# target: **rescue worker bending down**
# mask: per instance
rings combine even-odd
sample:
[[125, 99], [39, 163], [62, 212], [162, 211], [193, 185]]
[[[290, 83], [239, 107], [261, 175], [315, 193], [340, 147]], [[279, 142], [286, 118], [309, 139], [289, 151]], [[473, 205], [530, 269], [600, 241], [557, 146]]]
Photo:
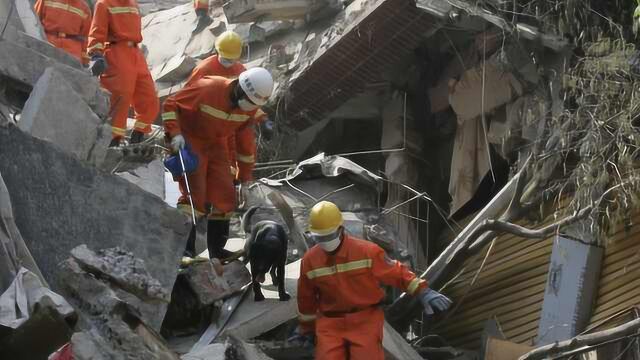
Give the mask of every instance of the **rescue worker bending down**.
[[434, 309], [445, 312], [449, 307], [452, 301], [443, 295], [427, 287], [426, 281], [420, 279], [404, 265], [387, 257], [383, 249], [373, 243], [350, 236], [344, 231], [342, 214], [336, 205], [325, 200], [316, 204], [311, 210], [309, 218], [309, 230], [317, 244], [306, 253], [302, 259], [297, 296], [300, 324], [298, 340], [309, 341], [308, 337], [315, 332], [316, 338], [315, 359], [383, 360], [384, 356], [382, 341], [384, 318], [383, 310], [379, 306], [385, 294], [379, 283], [398, 288], [408, 293], [419, 297], [427, 313], [432, 314]]
[[[225, 31], [217, 37], [215, 43], [216, 55], [212, 55], [201, 62], [195, 67], [185, 85], [189, 86], [198, 80], [206, 76], [221, 76], [226, 78], [235, 79], [247, 69], [239, 62], [242, 52], [243, 43], [241, 37], [236, 33], [232, 31]], [[235, 157], [236, 151], [235, 137], [229, 137], [228, 148], [228, 153], [230, 157], [230, 162], [234, 176], [237, 175], [238, 164]], [[258, 109], [254, 117], [257, 124], [266, 119], [266, 115], [263, 111]]]
[[[229, 235], [229, 218], [236, 205], [234, 178], [230, 170], [230, 159], [228, 148], [229, 137], [233, 137], [237, 145], [238, 177], [245, 185], [253, 179], [252, 172], [254, 166], [256, 149], [253, 125], [254, 117], [258, 107], [265, 104], [273, 92], [273, 80], [271, 75], [265, 68], [252, 68], [241, 73], [238, 79], [229, 79], [221, 77], [205, 77], [184, 88], [168, 98], [164, 103], [162, 116], [166, 134], [175, 153], [188, 144], [198, 158], [198, 166], [194, 172], [188, 175], [188, 179], [197, 216], [208, 214], [207, 243], [210, 258], [226, 258], [231, 254], [224, 249]], [[179, 184], [182, 195], [178, 201], [178, 208], [189, 214], [191, 210], [184, 179], [180, 177]], [[195, 229], [192, 229], [185, 252], [187, 256], [193, 256], [195, 251]]]
[[149, 72], [146, 61], [138, 45], [142, 41], [141, 26], [141, 18], [136, 0], [97, 0], [93, 20], [91, 26], [87, 51], [91, 59], [89, 67], [95, 76], [100, 76], [101, 85], [111, 93], [112, 133], [111, 147], [119, 146], [126, 133], [126, 124], [130, 106], [133, 105], [136, 121], [130, 139], [130, 143], [138, 143], [142, 141], [145, 133], [151, 132], [151, 125], [158, 114], [159, 104], [153, 80]]
[[35, 11], [41, 22], [49, 42], [56, 47], [62, 49], [70, 54], [83, 64], [88, 64], [88, 57], [86, 52], [87, 44], [87, 38], [91, 23], [91, 11], [85, 0], [37, 0], [34, 6]]

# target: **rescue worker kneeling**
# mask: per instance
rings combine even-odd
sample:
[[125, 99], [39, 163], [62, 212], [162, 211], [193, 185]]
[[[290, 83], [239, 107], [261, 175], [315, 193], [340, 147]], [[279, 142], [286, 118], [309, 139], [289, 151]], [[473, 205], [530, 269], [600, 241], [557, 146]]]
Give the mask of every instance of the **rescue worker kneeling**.
[[311, 210], [309, 218], [309, 230], [317, 244], [306, 253], [302, 260], [297, 295], [300, 325], [297, 340], [308, 343], [311, 335], [315, 332], [316, 338], [315, 359], [383, 360], [384, 356], [382, 341], [384, 318], [383, 310], [379, 306], [384, 297], [384, 291], [380, 288], [380, 283], [401, 289], [412, 295], [419, 297], [426, 313], [433, 314], [435, 310], [446, 311], [452, 302], [445, 296], [427, 287], [426, 281], [419, 278], [404, 265], [387, 257], [383, 249], [374, 243], [352, 237], [344, 231], [342, 214], [336, 205], [330, 202], [323, 201], [316, 204]]
[[[198, 158], [198, 166], [188, 179], [197, 216], [208, 215], [207, 242], [210, 257], [225, 258], [231, 254], [224, 249], [229, 233], [229, 218], [236, 205], [236, 195], [228, 148], [229, 138], [233, 136], [237, 145], [238, 177], [245, 187], [253, 178], [252, 173], [255, 161], [256, 146], [253, 125], [256, 111], [267, 102], [273, 90], [273, 80], [271, 75], [265, 68], [252, 68], [240, 74], [238, 80], [215, 76], [205, 77], [184, 88], [168, 98], [164, 104], [162, 116], [166, 135], [174, 151], [181, 149], [188, 143]], [[178, 208], [191, 215], [191, 210], [185, 182], [180, 177], [179, 182], [182, 195], [178, 201]], [[195, 226], [189, 236], [185, 256], [195, 256]]]

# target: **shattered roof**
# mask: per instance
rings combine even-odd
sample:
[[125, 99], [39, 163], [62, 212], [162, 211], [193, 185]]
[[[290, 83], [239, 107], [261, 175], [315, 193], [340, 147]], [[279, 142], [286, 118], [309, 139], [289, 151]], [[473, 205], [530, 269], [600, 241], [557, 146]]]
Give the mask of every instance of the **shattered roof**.
[[[429, 15], [417, 9], [414, 2], [409, 0], [378, 0], [370, 3], [362, 2], [364, 10], [352, 21], [346, 19], [349, 24], [341, 34], [329, 40], [330, 44], [324, 48], [320, 48], [313, 57], [309, 66], [301, 70], [284, 95], [285, 109], [285, 119], [293, 128], [301, 130], [321, 119], [323, 115], [337, 108], [348, 99], [363, 89], [366, 84], [379, 81], [384, 68], [397, 62], [412, 52], [417, 46], [423, 34], [435, 25]], [[325, 37], [335, 28], [332, 28], [325, 32]]]

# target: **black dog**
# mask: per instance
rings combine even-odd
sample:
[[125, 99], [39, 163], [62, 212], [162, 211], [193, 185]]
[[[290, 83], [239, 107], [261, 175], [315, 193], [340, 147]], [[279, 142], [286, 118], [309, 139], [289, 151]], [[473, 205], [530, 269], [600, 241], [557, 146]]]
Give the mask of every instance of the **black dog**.
[[260, 221], [250, 228], [250, 219], [259, 207], [252, 207], [246, 213], [242, 220], [242, 226], [246, 233], [250, 233], [250, 237], [246, 240], [244, 248], [244, 263], [250, 263], [254, 296], [254, 301], [263, 301], [265, 298], [261, 291], [261, 287], [260, 283], [264, 282], [266, 273], [269, 271], [274, 285], [277, 284], [280, 301], [286, 301], [290, 299], [290, 295], [285, 291], [285, 268], [287, 255], [288, 237], [283, 226], [274, 221], [266, 220]]

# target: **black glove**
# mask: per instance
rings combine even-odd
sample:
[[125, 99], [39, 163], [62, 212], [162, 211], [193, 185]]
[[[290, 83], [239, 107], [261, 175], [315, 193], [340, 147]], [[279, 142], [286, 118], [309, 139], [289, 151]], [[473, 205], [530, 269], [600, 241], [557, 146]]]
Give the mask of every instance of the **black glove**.
[[91, 59], [89, 63], [89, 68], [94, 76], [100, 76], [107, 69], [108, 65], [103, 55], [99, 54], [91, 55]]

